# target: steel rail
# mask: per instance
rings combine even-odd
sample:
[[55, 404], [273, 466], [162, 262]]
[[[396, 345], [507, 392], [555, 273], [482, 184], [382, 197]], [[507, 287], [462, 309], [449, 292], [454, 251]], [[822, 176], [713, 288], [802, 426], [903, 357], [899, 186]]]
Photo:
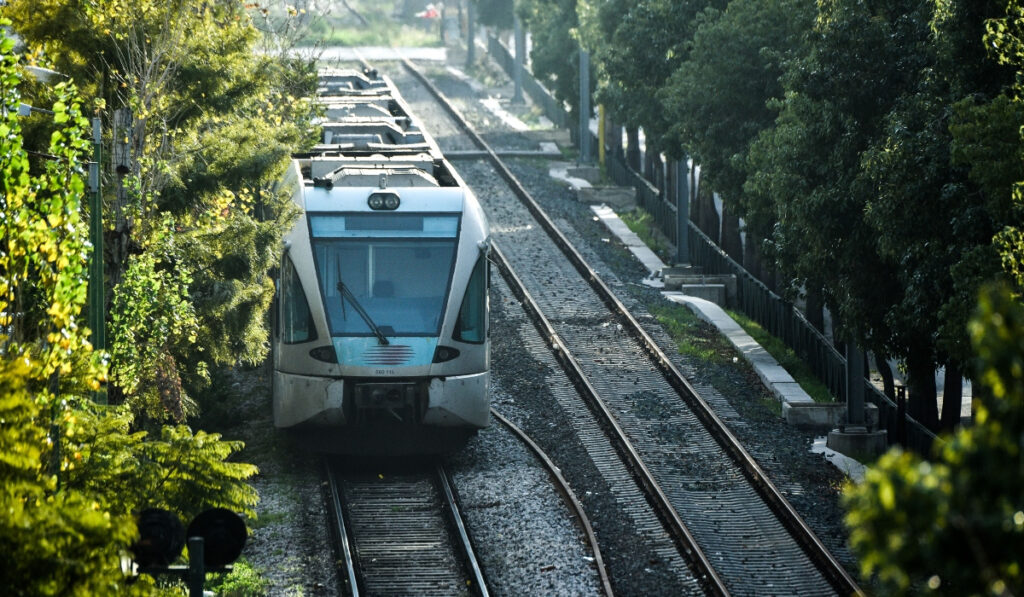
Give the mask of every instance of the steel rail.
[[744, 474], [826, 579], [841, 595], [864, 594], [862, 590], [785, 498], [756, 461], [640, 324], [570, 242], [490, 147], [432, 82], [407, 59], [402, 57], [402, 65], [436, 97], [445, 110], [482, 151], [487, 152], [488, 160], [575, 267], [634, 338], [641, 343], [668, 382], [687, 403], [720, 445], [740, 467]]
[[444, 500], [444, 505], [448, 512], [450, 522], [453, 526], [459, 539], [459, 543], [462, 550], [462, 554], [472, 575], [472, 587], [480, 597], [489, 597], [486, 580], [479, 564], [456, 498], [447, 473], [443, 466], [437, 465], [435, 469], [436, 478]]
[[358, 597], [360, 593], [353, 552], [348, 532], [344, 520], [344, 515], [338, 482], [330, 465], [325, 458], [324, 463], [325, 474], [327, 478], [329, 495], [328, 507], [335, 522], [333, 530], [336, 536], [336, 542], [341, 551], [341, 555], [344, 571], [344, 579], [350, 591], [351, 597]]
[[491, 408], [491, 414], [530, 448], [547, 469], [550, 475], [556, 479], [559, 490], [573, 509], [587, 539], [594, 557], [594, 563], [599, 575], [604, 592], [607, 597], [613, 597], [614, 593], [609, 578], [607, 568], [602, 557], [597, 539], [589, 518], [586, 514], [582, 503], [558, 468], [538, 444], [531, 439], [525, 432], [493, 408]]
[[538, 304], [512, 269], [497, 243], [493, 243], [491, 256], [513, 293], [520, 301], [539, 332], [547, 337], [554, 356], [597, 417], [626, 467], [633, 476], [686, 560], [695, 576], [711, 594], [726, 596], [730, 594], [726, 586], [664, 492], [661, 488], [620, 425], [583, 370], [581, 366], [541, 310]]

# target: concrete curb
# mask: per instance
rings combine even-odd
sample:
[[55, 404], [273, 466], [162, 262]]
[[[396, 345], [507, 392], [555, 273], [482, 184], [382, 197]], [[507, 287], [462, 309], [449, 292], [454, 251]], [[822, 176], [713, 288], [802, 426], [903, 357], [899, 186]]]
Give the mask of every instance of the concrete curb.
[[[667, 300], [684, 305], [702, 319], [712, 324], [724, 334], [750, 364], [769, 392], [779, 400], [782, 406], [782, 416], [787, 424], [824, 433], [839, 426], [846, 412], [846, 404], [816, 404], [784, 368], [717, 304], [701, 298], [685, 295], [680, 291], [663, 291]], [[651, 273], [644, 284], [660, 288], [664, 287], [659, 275], [666, 266], [663, 261], [632, 232], [610, 207], [603, 205], [591, 207], [596, 219], [601, 221]], [[859, 462], [816, 444], [814, 451], [824, 453], [827, 460], [855, 479], [862, 478], [864, 467]], [[877, 420], [877, 409], [868, 404], [867, 418]]]

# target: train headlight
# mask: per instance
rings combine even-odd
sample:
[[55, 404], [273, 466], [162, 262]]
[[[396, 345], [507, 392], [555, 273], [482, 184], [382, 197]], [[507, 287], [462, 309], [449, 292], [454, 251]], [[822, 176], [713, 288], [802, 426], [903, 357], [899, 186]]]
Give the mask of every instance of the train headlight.
[[400, 199], [398, 195], [394, 193], [386, 193], [377, 192], [370, 194], [368, 200], [368, 204], [371, 209], [376, 210], [394, 210], [398, 208], [400, 204]]
[[457, 349], [444, 346], [438, 346], [435, 351], [433, 362], [438, 363], [449, 361], [459, 356], [459, 352]]
[[335, 350], [333, 346], [322, 346], [310, 350], [310, 356], [315, 359], [324, 362], [333, 364], [338, 362]]

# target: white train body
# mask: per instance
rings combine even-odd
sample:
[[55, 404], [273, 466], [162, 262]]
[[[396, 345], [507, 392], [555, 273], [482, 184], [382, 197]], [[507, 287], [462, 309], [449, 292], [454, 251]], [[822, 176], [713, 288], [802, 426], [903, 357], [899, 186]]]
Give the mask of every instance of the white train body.
[[368, 439], [381, 427], [413, 435], [427, 428], [440, 433], [477, 430], [489, 424], [488, 224], [476, 198], [441, 155], [435, 143], [415, 123], [391, 82], [350, 72], [321, 73], [321, 96], [328, 120], [322, 124], [324, 142], [308, 154], [294, 156], [284, 181], [302, 215], [286, 237], [278, 277], [273, 346], [273, 410], [276, 427], [331, 431], [324, 438], [341, 438], [358, 430]]

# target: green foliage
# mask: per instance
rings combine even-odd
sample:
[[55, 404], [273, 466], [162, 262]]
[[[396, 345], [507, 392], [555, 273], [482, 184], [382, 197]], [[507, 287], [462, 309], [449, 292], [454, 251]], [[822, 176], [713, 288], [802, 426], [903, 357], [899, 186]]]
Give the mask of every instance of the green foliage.
[[478, 19], [481, 24], [503, 30], [510, 30], [513, 28], [514, 0], [475, 0], [478, 5]]
[[242, 449], [242, 443], [221, 440], [220, 435], [191, 430], [183, 425], [162, 427], [158, 440], [149, 438], [145, 432], [131, 432], [131, 415], [121, 407], [110, 412], [83, 410], [76, 413], [76, 430], [66, 449], [74, 454], [76, 465], [68, 474], [67, 487], [92, 496], [112, 510], [128, 512], [147, 507], [165, 508], [175, 512], [186, 521], [208, 508], [221, 507], [253, 516], [258, 497], [254, 489], [244, 481], [258, 472], [254, 465], [227, 461], [231, 455]]
[[977, 374], [981, 392], [975, 404], [975, 426], [960, 430], [940, 447], [933, 463], [893, 449], [869, 470], [862, 485], [848, 485], [843, 492], [852, 547], [859, 557], [863, 574], [876, 577], [885, 593], [925, 592], [941, 595], [1019, 595], [1024, 588], [1024, 471], [1021, 466], [1024, 431], [1024, 305], [1006, 290], [988, 289], [983, 295], [970, 328], [972, 345], [977, 356]]
[[287, 199], [272, 191], [291, 154], [313, 142], [311, 97], [316, 82], [312, 63], [255, 52], [259, 37], [242, 2], [227, 1], [171, 0], [13, 0], [4, 7], [37, 63], [44, 63], [85, 82], [83, 90], [99, 104], [121, 170], [104, 173], [104, 222], [108, 231], [107, 260], [110, 288], [112, 398], [137, 408], [136, 424], [165, 420], [181, 421], [195, 411], [189, 397], [199, 398], [208, 384], [208, 367], [260, 361], [266, 354], [265, 314], [273, 293], [266, 274], [289, 212]]
[[136, 532], [133, 520], [124, 513], [112, 514], [90, 495], [65, 488], [58, 488], [57, 477], [48, 471], [47, 463], [55, 448], [47, 433], [49, 416], [24, 383], [32, 376], [31, 365], [23, 359], [0, 359], [0, 497], [0, 547], [8, 556], [0, 560], [0, 577], [4, 578], [5, 592], [14, 595], [87, 595], [112, 593], [123, 580], [118, 564], [120, 553], [128, 547]]
[[261, 577], [260, 572], [256, 569], [243, 558], [233, 564], [233, 570], [225, 575], [207, 575], [207, 581], [204, 588], [218, 595], [230, 597], [258, 597], [266, 594], [267, 581]]
[[[533, 40], [530, 56], [533, 73], [560, 101], [568, 104], [573, 115], [579, 114], [579, 64], [580, 46], [575, 32], [579, 24], [576, 8], [577, 0], [524, 0], [516, 6], [517, 13], [524, 24], [531, 32]], [[590, 79], [593, 87], [595, 80], [592, 73]]]
[[675, 144], [687, 146], [701, 166], [702, 179], [731, 200], [740, 201], [746, 174], [748, 146], [760, 132], [773, 124], [776, 114], [769, 102], [783, 98], [781, 79], [785, 62], [794, 58], [800, 50], [803, 36], [810, 27], [814, 14], [814, 4], [805, 0], [733, 0], [722, 13], [710, 7], [697, 15], [692, 47], [687, 60], [677, 67], [658, 92], [658, 98], [667, 111], [670, 135]]
[[[251, 514], [257, 496], [244, 480], [256, 473], [253, 466], [226, 460], [242, 446], [236, 442], [223, 442], [218, 435], [191, 431], [185, 426], [163, 428], [158, 441], [131, 431], [132, 415], [126, 408], [99, 409], [84, 398], [104, 376], [104, 365], [87, 340], [89, 332], [78, 323], [86, 297], [88, 242], [82, 216], [84, 187], [80, 164], [86, 161], [89, 143], [79, 97], [72, 85], [59, 85], [55, 91], [48, 158], [34, 166], [29, 162], [17, 113], [20, 84], [12, 42], [0, 32], [0, 90], [4, 107], [0, 121], [0, 374], [0, 547], [5, 555], [0, 566], [5, 592], [16, 595], [66, 595], [147, 594], [154, 586], [148, 578], [129, 583], [119, 564], [137, 534], [132, 513], [148, 505], [164, 506], [189, 517], [207, 506], [220, 506]], [[161, 269], [154, 263], [139, 270], [140, 308], [152, 309], [155, 296], [167, 291]], [[181, 330], [151, 310], [139, 316], [134, 333], [145, 325], [163, 325], [173, 333]]]
[[723, 0], [704, 0], [681, 3], [675, 0], [608, 0], [601, 2], [589, 0], [581, 3], [580, 11], [585, 15], [584, 33], [597, 65], [600, 82], [598, 101], [606, 106], [618, 122], [643, 128], [647, 136], [648, 146], [668, 153], [675, 158], [681, 157], [683, 148], [675, 138], [672, 143], [666, 137], [672, 123], [661, 94], [667, 80], [689, 56], [700, 15], [708, 6], [722, 11], [728, 3]]
[[[175, 266], [152, 251], [131, 256], [112, 306], [112, 317], [108, 332], [111, 352], [115, 357], [111, 365], [111, 380], [125, 393], [127, 402], [134, 411], [156, 421], [170, 419], [181, 422], [192, 409], [187, 395], [183, 392], [181, 378], [173, 354], [202, 349], [194, 346], [200, 328], [188, 290], [192, 275], [182, 266]], [[168, 220], [166, 239], [173, 238], [173, 222]], [[203, 369], [198, 364], [193, 375], [202, 375]]]
[[[1000, 63], [1014, 69], [1016, 77], [1013, 89], [1013, 103], [1016, 111], [1020, 111], [1024, 96], [1024, 5], [1018, 0], [1012, 0], [1007, 3], [1005, 17], [986, 20], [985, 46], [991, 50]], [[1024, 218], [1024, 182], [1019, 177], [1013, 188], [1012, 194], [1014, 217], [997, 235], [995, 242], [1000, 253], [1004, 270], [1015, 284], [1018, 291], [1024, 289], [1024, 230], [1020, 223]], [[1014, 160], [1019, 164], [1024, 152], [1019, 144], [1012, 153], [1007, 153], [1007, 159]], [[1024, 127], [1018, 130], [1024, 140]]]

